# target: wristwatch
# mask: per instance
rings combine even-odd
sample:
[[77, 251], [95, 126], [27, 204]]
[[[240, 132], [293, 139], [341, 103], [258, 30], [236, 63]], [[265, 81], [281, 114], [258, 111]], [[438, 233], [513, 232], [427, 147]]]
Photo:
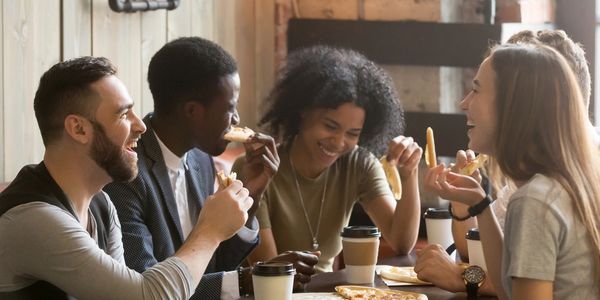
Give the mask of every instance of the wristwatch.
[[464, 282], [466, 286], [466, 290], [468, 299], [477, 299], [478, 290], [481, 286], [486, 278], [486, 274], [484, 270], [479, 266], [475, 265], [471, 265], [463, 271], [462, 276]]

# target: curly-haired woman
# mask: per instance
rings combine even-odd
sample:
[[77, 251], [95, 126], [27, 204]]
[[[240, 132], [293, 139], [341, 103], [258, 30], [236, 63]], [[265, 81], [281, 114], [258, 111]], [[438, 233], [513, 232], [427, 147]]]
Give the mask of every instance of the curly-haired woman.
[[[297, 51], [289, 56], [288, 61], [268, 99], [268, 107], [260, 123], [283, 143], [277, 148], [281, 161], [279, 169], [263, 195], [257, 215], [260, 225], [260, 244], [251, 256], [252, 261], [269, 259], [281, 251], [294, 250], [321, 251], [320, 260], [316, 267], [319, 272], [331, 271], [334, 258], [342, 249], [340, 232], [348, 223], [353, 206], [359, 202], [395, 252], [404, 254], [411, 251], [417, 239], [420, 210], [417, 167], [423, 150], [410, 137], [398, 136], [403, 128], [402, 112], [398, 98], [389, 76], [379, 67], [359, 53], [349, 50], [317, 46]], [[376, 157], [384, 153], [387, 147], [387, 159], [398, 165], [402, 183], [402, 199], [395, 201], [381, 165]], [[242, 170], [241, 165], [252, 157], [237, 159], [234, 170]]]

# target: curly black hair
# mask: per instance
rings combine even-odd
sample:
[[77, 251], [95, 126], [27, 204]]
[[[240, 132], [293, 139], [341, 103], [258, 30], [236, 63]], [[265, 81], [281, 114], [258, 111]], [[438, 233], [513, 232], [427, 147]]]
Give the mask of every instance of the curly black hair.
[[220, 78], [237, 72], [237, 65], [233, 57], [217, 44], [211, 41], [197, 37], [183, 37], [172, 41], [164, 45], [151, 59], [148, 71], [148, 82], [154, 101], [154, 113], [163, 115], [167, 114], [180, 103], [191, 100], [195, 100], [205, 104], [209, 104], [217, 88]]
[[293, 52], [288, 57], [287, 65], [282, 69], [274, 88], [265, 102], [267, 108], [259, 123], [268, 132], [284, 142], [289, 142], [299, 131], [302, 111], [318, 108], [327, 108], [334, 109], [345, 103], [351, 102], [365, 110], [365, 120], [358, 144], [378, 156], [386, 151], [387, 143], [390, 139], [402, 133], [404, 128], [403, 113], [400, 102], [392, 81], [388, 74], [381, 68], [361, 54], [353, 50], [323, 46], [315, 46]]

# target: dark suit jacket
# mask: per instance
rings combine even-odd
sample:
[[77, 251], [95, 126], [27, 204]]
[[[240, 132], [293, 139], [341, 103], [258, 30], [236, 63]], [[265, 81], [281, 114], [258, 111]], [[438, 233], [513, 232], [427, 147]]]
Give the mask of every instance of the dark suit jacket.
[[[140, 272], [173, 255], [184, 242], [175, 199], [172, 190], [167, 168], [161, 150], [150, 123], [151, 113], [144, 118], [147, 129], [138, 142], [136, 151], [138, 155], [138, 176], [130, 183], [111, 183], [104, 188], [112, 200], [117, 210], [122, 227], [126, 262], [128, 266]], [[236, 236], [222, 243], [213, 256], [201, 281], [192, 299], [220, 299], [223, 271], [231, 271], [236, 269], [258, 242], [258, 237], [251, 242], [245, 241]], [[205, 198], [213, 193], [215, 173], [212, 157], [196, 148], [187, 152], [187, 181], [190, 211], [199, 211]]]

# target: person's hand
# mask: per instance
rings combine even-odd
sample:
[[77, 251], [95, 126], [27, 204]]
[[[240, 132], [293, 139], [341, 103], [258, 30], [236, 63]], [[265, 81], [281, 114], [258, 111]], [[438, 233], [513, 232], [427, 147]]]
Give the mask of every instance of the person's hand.
[[386, 156], [388, 161], [395, 162], [398, 167], [401, 178], [404, 179], [416, 173], [423, 151], [421, 147], [414, 141], [412, 137], [397, 136], [388, 143], [388, 151]]
[[296, 270], [296, 274], [294, 278], [294, 291], [302, 291], [305, 283], [310, 282], [312, 275], [316, 273], [314, 267], [317, 263], [321, 254], [320, 251], [311, 252], [297, 251], [287, 251], [269, 260], [270, 262], [274, 261], [294, 263], [293, 264]]
[[444, 164], [440, 164], [435, 167], [429, 169], [424, 179], [424, 183], [425, 189], [434, 192], [442, 198], [462, 203], [471, 206], [478, 203], [485, 198], [486, 194], [480, 183], [470, 176], [466, 176], [451, 172], [451, 170], [445, 168]]
[[207, 197], [199, 216], [198, 221], [194, 229], [194, 232], [198, 231], [220, 242], [229, 238], [235, 234], [246, 222], [248, 218], [248, 210], [252, 205], [254, 201], [249, 195], [249, 191], [243, 186], [241, 181], [236, 180], [226, 188], [221, 189], [213, 195]]
[[[467, 164], [474, 160], [476, 156], [473, 150], [467, 149], [469, 150], [461, 150], [457, 151], [455, 163], [450, 165], [451, 172], [455, 173], [459, 173], [460, 169], [461, 169], [467, 166]], [[464, 204], [460, 202], [453, 201], [452, 208], [454, 213], [460, 216], [467, 215], [469, 206]], [[470, 176], [476, 180], [477, 182], [481, 183], [482, 177], [478, 168]], [[454, 199], [446, 199], [451, 201]]]
[[274, 139], [270, 136], [260, 133], [255, 133], [244, 145], [246, 152], [246, 162], [243, 167], [244, 181], [245, 186], [249, 191], [251, 196], [256, 197], [260, 196], [263, 193], [271, 179], [277, 171], [280, 163], [280, 159], [278, 155]]
[[[475, 152], [469, 149], [467, 150], [461, 150], [457, 151], [455, 163], [450, 165], [450, 170], [454, 173], [459, 173], [460, 169], [461, 169], [467, 166], [467, 164], [474, 160], [476, 157]], [[481, 173], [477, 168], [470, 176], [474, 178], [477, 182], [481, 183], [482, 179]]]
[[462, 277], [463, 269], [455, 263], [452, 259], [440, 245], [434, 244], [435, 245], [430, 245], [420, 251], [417, 252], [417, 260], [414, 269], [417, 274], [417, 277], [421, 280], [429, 282], [445, 290], [456, 292], [465, 291], [465, 286]]

